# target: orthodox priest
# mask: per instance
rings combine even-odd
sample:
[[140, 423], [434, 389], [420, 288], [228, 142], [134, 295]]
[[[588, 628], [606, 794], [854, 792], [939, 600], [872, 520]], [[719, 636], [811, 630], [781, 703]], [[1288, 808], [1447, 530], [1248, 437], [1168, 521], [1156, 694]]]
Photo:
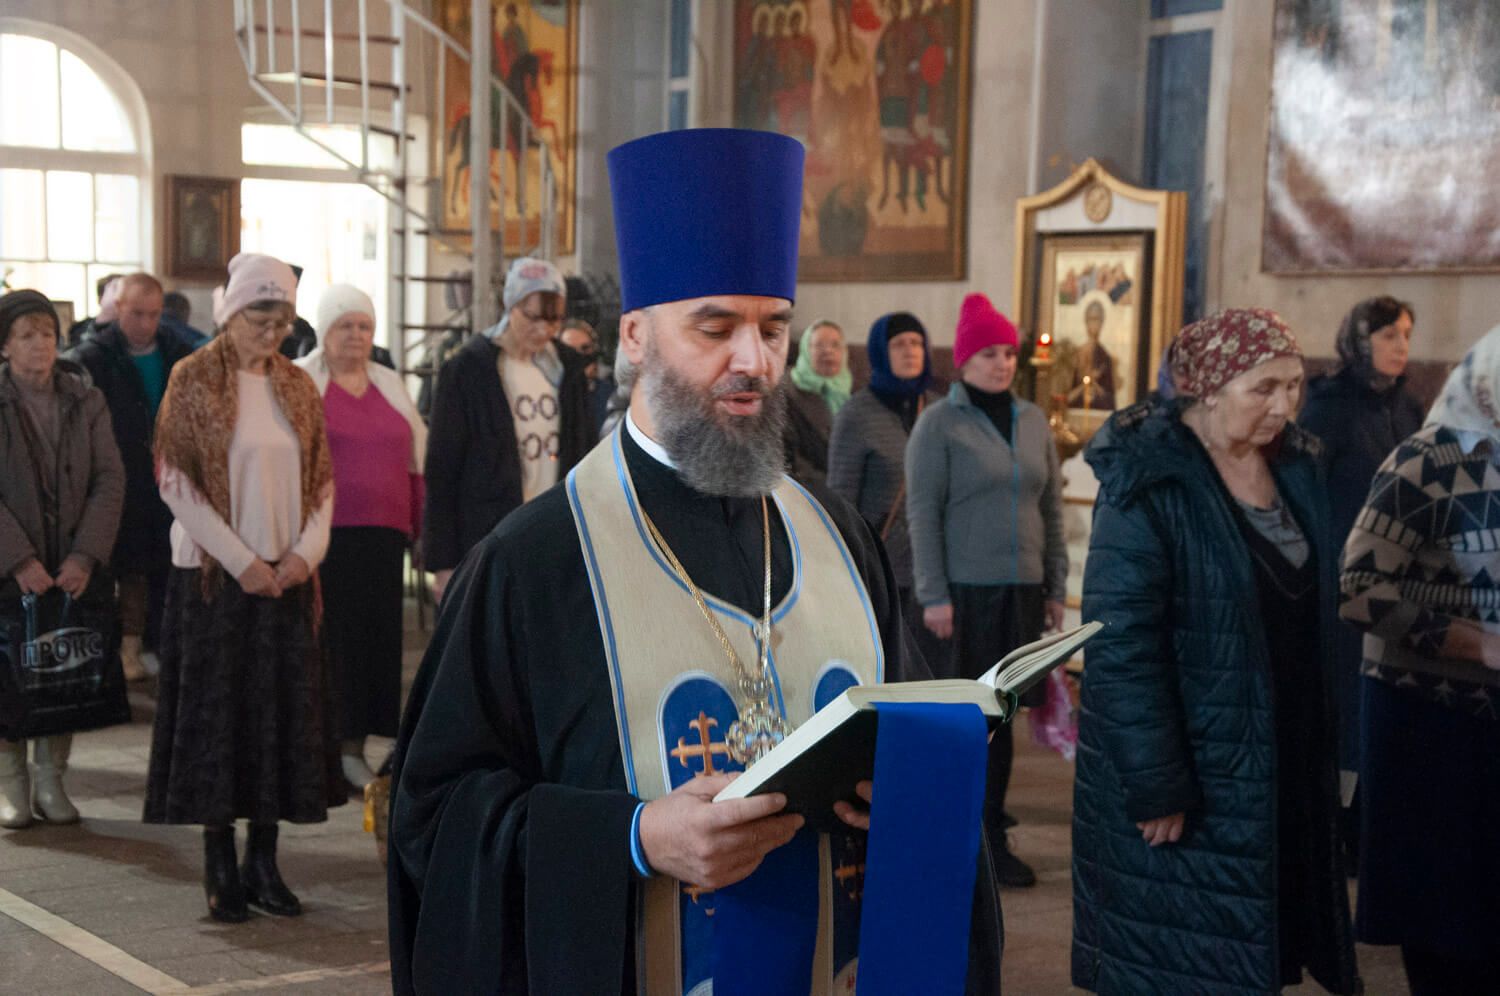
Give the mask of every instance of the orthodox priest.
[[[619, 346], [641, 373], [626, 419], [558, 485], [504, 519], [461, 565], [410, 698], [396, 753], [390, 831], [389, 889], [393, 980], [397, 993], [851, 993], [859, 959], [864, 836], [872, 814], [840, 802], [836, 833], [817, 834], [775, 794], [721, 802], [712, 799], [743, 767], [850, 685], [927, 676], [906, 642], [895, 584], [881, 545], [855, 511], [834, 496], [801, 488], [783, 475], [784, 375], [795, 291], [804, 149], [784, 135], [709, 128], [648, 136], [615, 149], [608, 156], [624, 297]], [[966, 959], [959, 930], [957, 988], [998, 993], [1001, 937], [997, 892], [981, 845]], [[782, 918], [737, 905], [755, 884], [772, 905], [798, 895], [806, 908]], [[793, 934], [806, 934], [801, 955], [780, 954]]]

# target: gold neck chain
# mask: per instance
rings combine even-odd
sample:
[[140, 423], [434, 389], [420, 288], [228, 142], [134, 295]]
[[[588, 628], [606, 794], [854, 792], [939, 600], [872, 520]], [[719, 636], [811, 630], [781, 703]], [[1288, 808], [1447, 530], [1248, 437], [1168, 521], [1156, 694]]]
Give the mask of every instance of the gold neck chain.
[[715, 634], [733, 670], [740, 695], [740, 718], [732, 723], [726, 735], [726, 744], [733, 759], [748, 766], [783, 740], [789, 731], [786, 721], [771, 705], [772, 684], [770, 670], [772, 560], [767, 498], [761, 496], [763, 526], [764, 576], [762, 617], [755, 627], [759, 665], [753, 674], [737, 653], [720, 623], [701, 592], [643, 508], [641, 516], [653, 540], [667, 559], [675, 574], [689, 591], [703, 616]]

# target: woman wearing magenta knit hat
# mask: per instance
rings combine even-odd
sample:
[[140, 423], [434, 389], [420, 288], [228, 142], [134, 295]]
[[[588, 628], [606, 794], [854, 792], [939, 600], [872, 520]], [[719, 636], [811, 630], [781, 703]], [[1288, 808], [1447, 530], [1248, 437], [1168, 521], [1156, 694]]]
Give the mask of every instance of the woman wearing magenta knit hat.
[[[974, 679], [1011, 650], [1038, 637], [1044, 629], [1061, 627], [1068, 564], [1062, 524], [1061, 473], [1046, 416], [1038, 407], [1013, 396], [1010, 389], [1017, 367], [1018, 335], [1014, 325], [981, 294], [969, 294], [963, 301], [956, 331], [953, 359], [961, 378], [944, 399], [929, 407], [915, 426], [906, 450], [907, 506], [915, 571], [915, 587], [926, 627], [939, 638], [953, 637], [957, 675]], [[1004, 831], [1013, 821], [1004, 810], [1013, 753], [1010, 726], [1003, 726], [992, 740], [984, 820], [995, 850], [997, 875], [1002, 884], [1021, 888], [1035, 883], [1034, 872], [1007, 849]]]
[[1302, 354], [1290, 330], [1272, 311], [1234, 308], [1187, 327], [1175, 341], [1172, 366], [1183, 395], [1173, 402], [1147, 401], [1118, 412], [1094, 437], [1085, 455], [1100, 484], [1084, 581], [1083, 615], [1106, 626], [1088, 648], [1082, 688], [1073, 827], [1074, 924], [1072, 982], [1097, 993], [1272, 993], [1301, 982], [1305, 970], [1331, 994], [1360, 993], [1337, 827], [1338, 785], [1333, 659], [1338, 562], [1317, 440], [1292, 422], [1303, 386]]

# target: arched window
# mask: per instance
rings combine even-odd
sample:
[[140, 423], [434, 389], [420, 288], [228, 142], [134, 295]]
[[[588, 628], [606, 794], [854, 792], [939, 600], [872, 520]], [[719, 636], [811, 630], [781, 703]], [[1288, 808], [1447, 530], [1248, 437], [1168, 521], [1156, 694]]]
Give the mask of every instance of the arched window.
[[0, 92], [8, 95], [0, 104], [0, 272], [12, 288], [33, 287], [62, 302], [71, 302], [77, 318], [97, 309], [96, 279], [108, 273], [139, 270], [150, 256], [150, 202], [147, 125], [143, 99], [123, 71], [86, 43], [46, 26], [0, 17]]

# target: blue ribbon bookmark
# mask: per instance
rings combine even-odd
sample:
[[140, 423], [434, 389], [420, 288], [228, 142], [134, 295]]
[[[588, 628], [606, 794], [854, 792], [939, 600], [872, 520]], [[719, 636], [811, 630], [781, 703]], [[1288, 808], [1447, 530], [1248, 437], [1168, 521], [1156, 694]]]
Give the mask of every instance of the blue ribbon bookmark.
[[862, 905], [857, 991], [862, 996], [892, 996], [962, 994], [966, 984], [971, 915], [976, 873], [987, 760], [987, 728], [983, 713], [974, 705], [879, 703], [873, 799]]
[[818, 835], [805, 827], [787, 844], [770, 852], [753, 874], [738, 884], [716, 891], [713, 925], [713, 990], [716, 996], [806, 996], [810, 989], [819, 913], [819, 858]]

